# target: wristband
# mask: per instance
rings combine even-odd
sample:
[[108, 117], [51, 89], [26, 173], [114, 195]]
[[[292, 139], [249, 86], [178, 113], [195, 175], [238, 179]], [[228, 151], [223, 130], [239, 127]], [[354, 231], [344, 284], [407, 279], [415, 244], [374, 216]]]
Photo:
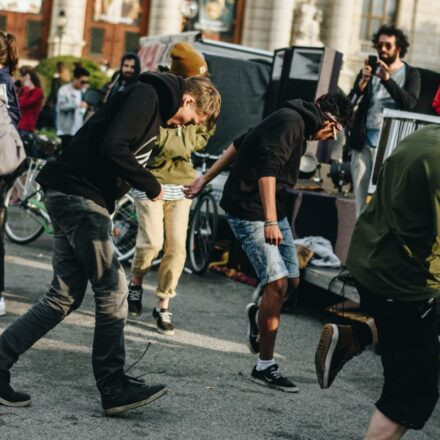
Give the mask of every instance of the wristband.
[[276, 221], [265, 221], [264, 223], [264, 227], [273, 226], [278, 225], [278, 221], [274, 220]]

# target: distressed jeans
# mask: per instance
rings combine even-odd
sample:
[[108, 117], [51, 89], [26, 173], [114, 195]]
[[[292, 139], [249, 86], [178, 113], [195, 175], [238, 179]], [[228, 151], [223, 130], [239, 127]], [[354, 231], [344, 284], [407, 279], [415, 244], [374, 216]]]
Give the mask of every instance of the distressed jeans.
[[22, 354], [73, 311], [79, 307], [83, 300], [89, 280], [94, 293], [96, 308], [96, 316], [92, 355], [93, 369], [98, 388], [122, 375], [125, 361], [124, 331], [127, 315], [127, 298], [128, 290], [125, 274], [114, 253], [111, 238], [112, 223], [107, 210], [92, 201], [79, 196], [68, 195], [48, 189], [45, 200], [46, 206], [54, 227], [53, 252], [53, 264], [54, 276], [50, 289], [26, 313], [11, 324], [0, 337], [0, 378], [9, 378], [9, 370]]

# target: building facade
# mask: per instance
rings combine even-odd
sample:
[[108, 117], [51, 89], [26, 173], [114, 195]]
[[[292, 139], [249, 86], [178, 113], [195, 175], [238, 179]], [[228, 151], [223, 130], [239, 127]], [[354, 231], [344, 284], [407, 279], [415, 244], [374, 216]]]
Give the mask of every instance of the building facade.
[[184, 29], [197, 29], [201, 27], [207, 37], [263, 49], [274, 49], [312, 38], [316, 43], [335, 48], [344, 54], [344, 66], [340, 80], [341, 88], [347, 90], [363, 61], [372, 50], [370, 40], [372, 33], [383, 23], [394, 23], [408, 34], [411, 45], [406, 59], [411, 64], [437, 71], [440, 67], [440, 0], [169, 0], [24, 0], [16, 1], [0, 0], [0, 29], [13, 33], [18, 37], [22, 59], [35, 60], [50, 56], [68, 54], [87, 57], [116, 67], [123, 53], [137, 48], [140, 36], [178, 33]]

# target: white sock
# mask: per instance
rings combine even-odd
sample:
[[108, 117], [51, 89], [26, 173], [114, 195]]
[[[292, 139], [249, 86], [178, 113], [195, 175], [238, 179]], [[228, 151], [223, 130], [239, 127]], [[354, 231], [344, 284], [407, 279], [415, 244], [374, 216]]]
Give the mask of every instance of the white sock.
[[265, 370], [275, 364], [275, 360], [274, 359], [268, 360], [262, 360], [259, 358], [258, 358], [256, 366], [256, 370], [259, 371]]

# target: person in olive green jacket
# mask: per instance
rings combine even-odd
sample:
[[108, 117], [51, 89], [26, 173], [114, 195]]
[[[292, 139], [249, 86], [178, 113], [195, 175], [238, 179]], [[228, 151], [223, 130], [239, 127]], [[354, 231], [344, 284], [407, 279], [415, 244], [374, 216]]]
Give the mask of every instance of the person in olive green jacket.
[[[208, 121], [206, 125], [191, 125], [186, 127], [162, 128], [151, 157], [148, 164], [148, 168], [162, 185], [164, 190], [164, 196], [162, 200], [154, 202], [146, 198], [144, 193], [133, 191], [135, 199], [138, 222], [138, 230], [135, 253], [132, 264], [132, 277], [129, 287], [128, 303], [130, 315], [139, 316], [142, 310], [142, 279], [159, 253], [163, 248], [163, 254], [158, 273], [158, 285], [155, 293], [158, 299], [157, 305], [153, 310], [153, 316], [156, 321], [158, 332], [168, 335], [174, 335], [174, 330], [169, 309], [169, 302], [176, 294], [176, 288], [186, 260], [186, 238], [191, 202], [183, 193], [183, 186], [191, 183], [197, 176], [191, 160], [192, 153], [203, 150], [215, 130], [214, 121]], [[171, 52], [171, 72], [184, 77], [207, 75], [207, 65], [203, 57], [194, 50], [190, 44], [180, 43], [174, 46]]]
[[408, 429], [421, 429], [432, 414], [438, 398], [439, 346], [435, 301], [440, 295], [440, 125], [431, 125], [417, 131], [403, 140], [382, 166], [376, 192], [371, 202], [362, 212], [354, 229], [347, 260], [347, 266], [355, 280], [360, 296], [362, 309], [374, 318], [375, 325], [358, 324], [350, 326], [328, 324], [324, 326], [318, 346], [315, 361], [318, 380], [322, 388], [328, 388], [345, 363], [374, 341], [377, 332], [384, 373], [384, 383], [381, 397], [377, 402], [365, 439], [400, 439]]

